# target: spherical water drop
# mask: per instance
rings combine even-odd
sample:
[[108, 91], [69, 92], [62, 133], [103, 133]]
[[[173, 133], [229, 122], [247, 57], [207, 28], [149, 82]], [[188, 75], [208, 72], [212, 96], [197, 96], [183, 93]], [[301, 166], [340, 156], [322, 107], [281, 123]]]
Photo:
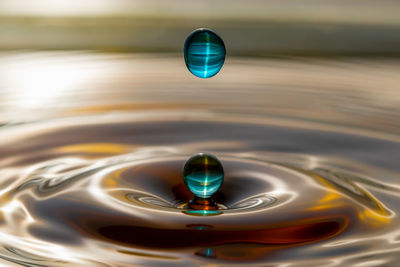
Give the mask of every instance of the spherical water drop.
[[208, 29], [200, 28], [191, 33], [187, 38], [184, 47], [184, 57], [186, 65], [190, 72], [196, 76], [202, 78], [209, 78], [215, 75], [219, 72], [223, 65], [225, 60], [226, 51], [225, 46], [221, 38], [217, 34], [212, 31]]
[[207, 154], [199, 153], [188, 160], [185, 164], [183, 171], [183, 175], [184, 181], [188, 187], [195, 196], [199, 198], [209, 198], [218, 190], [222, 183], [224, 179], [224, 173], [222, 165], [219, 160], [215, 157], [211, 155]]

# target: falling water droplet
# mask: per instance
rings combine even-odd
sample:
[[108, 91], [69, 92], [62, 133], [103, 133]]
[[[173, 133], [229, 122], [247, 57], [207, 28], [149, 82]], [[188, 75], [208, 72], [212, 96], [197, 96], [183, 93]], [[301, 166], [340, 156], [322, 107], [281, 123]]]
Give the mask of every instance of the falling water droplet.
[[225, 60], [226, 51], [225, 46], [222, 39], [218, 35], [212, 31], [208, 29], [201, 28], [192, 32], [187, 38], [184, 47], [184, 57], [186, 65], [190, 72], [196, 76], [202, 78], [209, 78], [215, 75], [219, 72], [223, 65]]
[[196, 197], [206, 199], [211, 197], [218, 190], [222, 183], [224, 179], [224, 173], [222, 165], [218, 159], [214, 156], [207, 154], [199, 153], [188, 160], [185, 164], [183, 171], [183, 175], [184, 181], [188, 187], [191, 191]]

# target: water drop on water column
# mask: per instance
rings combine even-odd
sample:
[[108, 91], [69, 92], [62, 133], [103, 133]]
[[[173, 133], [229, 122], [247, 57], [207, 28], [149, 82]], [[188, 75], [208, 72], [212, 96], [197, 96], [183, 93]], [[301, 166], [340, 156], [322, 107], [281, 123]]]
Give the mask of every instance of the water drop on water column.
[[191, 191], [196, 197], [205, 199], [211, 197], [218, 190], [222, 183], [224, 179], [224, 173], [222, 165], [220, 161], [214, 156], [207, 154], [200, 153], [187, 160], [183, 169], [183, 175], [184, 181], [188, 187]]
[[225, 60], [226, 51], [225, 46], [221, 38], [217, 34], [212, 31], [208, 29], [201, 28], [192, 32], [187, 38], [184, 47], [184, 57], [186, 65], [190, 72], [196, 76], [202, 78], [209, 78], [215, 75], [219, 72], [223, 65]]

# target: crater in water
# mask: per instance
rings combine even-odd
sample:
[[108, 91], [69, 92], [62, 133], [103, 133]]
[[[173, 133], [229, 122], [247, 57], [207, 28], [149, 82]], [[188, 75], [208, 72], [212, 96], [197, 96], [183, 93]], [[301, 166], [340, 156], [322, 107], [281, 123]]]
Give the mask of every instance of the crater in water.
[[[184, 117], [178, 112], [118, 114], [109, 117], [99, 116], [78, 117], [25, 124], [4, 128], [1, 132], [0, 182], [2, 186], [0, 208], [0, 255], [4, 260], [25, 265], [69, 266], [73, 264], [168, 264], [249, 262], [296, 263], [305, 265], [326, 264], [335, 260], [342, 264], [356, 262], [359, 257], [387, 253], [394, 257], [398, 251], [398, 211], [400, 186], [396, 182], [399, 166], [397, 161], [400, 142], [375, 133], [361, 131], [357, 133], [343, 128], [337, 132], [323, 126], [305, 122], [292, 125], [279, 121], [255, 120], [222, 114], [200, 114], [185, 111]], [[182, 169], [187, 159], [198, 151], [207, 151], [219, 157], [224, 169], [224, 182], [214, 198], [221, 208], [213, 212], [193, 211], [182, 206], [194, 197], [182, 179]]]

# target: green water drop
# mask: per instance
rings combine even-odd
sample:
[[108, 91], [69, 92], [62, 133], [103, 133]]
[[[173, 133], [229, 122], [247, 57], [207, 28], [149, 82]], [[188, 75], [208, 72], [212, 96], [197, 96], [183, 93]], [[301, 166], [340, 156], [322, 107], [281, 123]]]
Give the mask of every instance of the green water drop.
[[222, 165], [220, 161], [214, 156], [209, 154], [200, 153], [187, 160], [183, 169], [183, 175], [184, 181], [188, 187], [191, 191], [196, 197], [205, 199], [210, 198], [213, 194], [217, 192], [223, 182], [224, 178], [224, 173]]

